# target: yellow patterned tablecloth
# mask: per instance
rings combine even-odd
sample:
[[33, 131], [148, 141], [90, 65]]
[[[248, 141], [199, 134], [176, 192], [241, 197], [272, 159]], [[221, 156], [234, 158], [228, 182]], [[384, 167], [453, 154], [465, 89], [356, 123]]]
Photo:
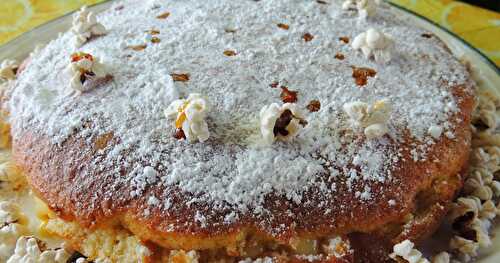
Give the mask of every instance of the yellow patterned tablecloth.
[[[428, 18], [455, 33], [478, 49], [500, 67], [500, 13], [497, 13], [452, 0], [390, 0], [393, 2]], [[39, 25], [76, 9], [85, 4], [89, 5], [104, 1], [105, 0], [0, 0], [0, 44], [4, 43], [29, 30]]]

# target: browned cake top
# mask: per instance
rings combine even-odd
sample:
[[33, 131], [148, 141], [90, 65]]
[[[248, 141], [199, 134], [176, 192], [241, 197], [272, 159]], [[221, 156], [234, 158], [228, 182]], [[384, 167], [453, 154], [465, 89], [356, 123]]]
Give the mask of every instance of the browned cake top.
[[[414, 199], [418, 192], [450, 179], [450, 186], [443, 198], [448, 199], [460, 184], [457, 176], [467, 159], [470, 133], [469, 120], [472, 103], [472, 87], [466, 70], [436, 37], [422, 37], [423, 31], [408, 25], [395, 16], [388, 6], [380, 7], [375, 16], [361, 21], [353, 12], [342, 10], [340, 0], [325, 4], [314, 1], [298, 1], [292, 5], [287, 0], [265, 1], [218, 1], [139, 2], [130, 0], [98, 17], [107, 30], [106, 35], [97, 37], [77, 49], [71, 44], [74, 36], [71, 32], [62, 35], [32, 57], [29, 65], [19, 76], [10, 94], [7, 109], [11, 113], [14, 156], [26, 170], [32, 186], [48, 204], [63, 215], [86, 224], [98, 224], [110, 218], [126, 215], [142, 222], [156, 231], [206, 235], [234, 231], [243, 226], [284, 238], [297, 232], [320, 233], [329, 232], [368, 231], [397, 220], [414, 207]], [[176, 128], [162, 113], [175, 100], [186, 97], [192, 93], [202, 93], [211, 105], [206, 119], [210, 133], [208, 141], [193, 143], [172, 136]], [[264, 106], [289, 101], [306, 112], [304, 119], [307, 124], [293, 140], [266, 145], [261, 144], [259, 112]], [[99, 59], [113, 79], [97, 88], [81, 94], [72, 93], [67, 69], [72, 53], [78, 50], [88, 52]], [[368, 139], [361, 129], [355, 128], [343, 109], [346, 104], [357, 101], [375, 104], [383, 99], [392, 106], [385, 136]], [[345, 44], [370, 27], [383, 31], [395, 44], [391, 47], [392, 59], [386, 63], [378, 63]]]

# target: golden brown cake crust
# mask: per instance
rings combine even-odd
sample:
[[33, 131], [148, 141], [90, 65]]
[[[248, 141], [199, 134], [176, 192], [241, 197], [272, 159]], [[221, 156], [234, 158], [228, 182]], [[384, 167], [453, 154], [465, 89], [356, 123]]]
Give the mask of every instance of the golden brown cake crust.
[[[65, 46], [72, 35], [67, 34], [52, 43], [21, 72], [9, 99], [13, 137], [12, 147], [15, 160], [24, 170], [35, 193], [63, 219], [77, 222], [87, 228], [104, 228], [110, 225], [122, 225], [144, 241], [170, 249], [224, 251], [227, 255], [243, 258], [250, 243], [256, 242], [265, 247], [264, 251], [298, 253], [301, 242], [313, 240], [325, 244], [331, 237], [348, 236], [355, 253], [344, 259], [327, 259], [346, 261], [385, 258], [392, 245], [406, 239], [418, 242], [433, 232], [447, 212], [449, 203], [462, 186], [462, 174], [467, 168], [471, 139], [470, 117], [474, 102], [473, 85], [466, 71], [437, 37], [421, 39], [421, 31], [396, 20], [388, 8], [383, 8], [378, 19], [369, 22], [392, 31], [398, 53], [390, 64], [382, 65], [369, 60], [342, 42], [331, 41], [331, 37], [354, 36], [360, 32], [357, 18], [348, 17], [339, 10], [331, 11], [349, 27], [330, 27], [331, 17], [324, 18], [326, 5], [314, 7], [305, 2], [292, 8], [312, 25], [321, 25], [313, 40], [304, 42], [293, 34], [283, 38], [282, 31], [271, 32], [272, 38], [267, 40], [268, 26], [257, 27], [249, 31], [223, 31], [259, 43], [268, 41], [272, 47], [287, 53], [282, 56], [266, 46], [259, 50], [250, 45], [245, 48], [255, 53], [228, 58], [204, 47], [219, 48], [210, 45], [214, 41], [175, 13], [187, 12], [179, 2], [167, 7], [172, 14], [166, 21], [185, 26], [189, 29], [172, 35], [170, 24], [147, 17], [138, 22], [122, 21], [124, 13], [136, 9], [150, 16], [161, 11], [134, 3], [119, 10], [109, 11], [102, 22], [114, 28], [107, 35], [96, 39], [84, 46], [89, 52], [98, 53], [108, 47], [114, 78], [108, 86], [77, 96], [65, 95], [67, 79], [61, 74], [73, 49]], [[255, 145], [247, 139], [259, 131], [252, 119], [261, 107], [280, 100], [279, 92], [268, 85], [284, 74], [283, 81], [293, 83], [289, 89], [299, 91], [297, 105], [304, 106], [313, 99], [321, 100], [321, 109], [308, 116], [309, 125], [299, 139], [290, 143], [277, 143], [270, 147], [278, 161], [264, 159], [265, 151], [248, 153]], [[165, 119], [159, 116], [168, 103], [187, 92], [205, 92], [216, 108], [208, 118], [212, 137], [204, 143], [192, 144], [172, 139]], [[388, 96], [395, 106], [390, 122], [390, 134], [372, 141], [365, 140], [363, 132], [353, 129], [341, 105], [360, 99], [372, 103]], [[212, 27], [220, 30], [225, 23], [208, 19], [218, 6], [231, 13], [252, 7], [266, 15], [247, 18], [258, 24], [270, 23], [276, 12], [288, 13], [287, 1], [272, 2], [242, 3], [218, 1], [214, 5], [200, 7]], [[154, 28], [183, 43], [174, 53], [164, 40], [155, 46], [134, 52], [117, 44], [116, 39], [128, 36], [128, 25]], [[279, 170], [294, 164], [297, 155], [306, 163], [321, 168], [321, 172], [295, 177], [294, 189], [268, 190], [279, 188], [284, 181], [267, 179], [288, 176]], [[178, 72], [182, 60], [192, 71], [189, 80], [180, 84], [162, 78], [149, 68], [152, 60], [168, 68], [168, 72]], [[246, 185], [237, 185], [229, 199], [222, 194], [235, 185], [223, 183], [235, 179], [252, 181], [250, 186], [263, 190], [257, 195], [231, 203], [233, 197], [247, 194]], [[159, 175], [150, 182], [136, 182], [146, 166]], [[371, 72], [359, 87], [354, 70], [362, 68]], [[345, 60], [323, 60], [339, 50], [345, 54]], [[308, 54], [312, 49], [319, 53], [316, 61], [295, 54]], [[438, 136], [430, 135], [429, 128], [436, 125], [443, 129]], [[365, 164], [354, 164], [354, 157], [363, 151]], [[201, 174], [178, 168], [183, 167], [203, 167]], [[33, 79], [40, 81], [40, 91], [32, 88]], [[48, 79], [41, 68], [54, 68]], [[219, 157], [216, 162], [203, 166], [204, 162]], [[261, 179], [272, 186], [267, 188], [259, 184]], [[261, 59], [258, 52], [271, 52]], [[302, 72], [295, 72], [289, 68], [308, 69]], [[373, 163], [370, 154], [379, 154]], [[303, 260], [292, 256], [284, 260]], [[203, 181], [205, 175], [214, 181]], [[205, 182], [193, 187], [197, 180]], [[231, 173], [241, 167], [243, 172]], [[316, 154], [325, 149], [326, 155]], [[237, 167], [236, 161], [245, 162]]]
[[[284, 198], [269, 198], [266, 203], [266, 207], [274, 217], [266, 219], [253, 217], [251, 213], [232, 224], [223, 224], [223, 215], [228, 211], [219, 211], [212, 207], [185, 206], [192, 197], [182, 194], [172, 187], [154, 186], [148, 191], [155, 191], [159, 197], [167, 191], [174, 195], [174, 201], [168, 214], [158, 210], [153, 210], [148, 218], [141, 216], [147, 201], [144, 196], [133, 200], [116, 199], [111, 202], [99, 202], [106, 199], [101, 190], [107, 185], [115, 183], [99, 179], [98, 173], [91, 174], [85, 171], [86, 163], [94, 157], [95, 151], [81, 152], [83, 144], [72, 137], [60, 147], [51, 146], [45, 138], [27, 133], [13, 141], [14, 156], [19, 165], [24, 169], [33, 188], [46, 203], [64, 219], [76, 221], [85, 226], [90, 227], [120, 222], [144, 240], [150, 240], [169, 248], [196, 249], [207, 249], [234, 246], [241, 242], [242, 234], [253, 234], [269, 238], [275, 238], [285, 243], [298, 236], [312, 239], [356, 232], [371, 233], [379, 233], [386, 236], [393, 234], [393, 243], [406, 239], [418, 240], [432, 232], [447, 210], [448, 204], [462, 185], [461, 171], [466, 167], [470, 148], [471, 132], [469, 126], [474, 97], [456, 86], [456, 96], [460, 102], [455, 140], [443, 138], [430, 150], [428, 161], [416, 163], [411, 161], [411, 154], [407, 152], [393, 171], [394, 181], [370, 185], [375, 198], [369, 207], [354, 197], [352, 191], [339, 191], [340, 194], [329, 200], [319, 200], [320, 196], [309, 193], [306, 200], [312, 203], [327, 202], [332, 212], [328, 217], [322, 209], [314, 209], [314, 205], [305, 207], [293, 205]], [[221, 215], [207, 222], [208, 227], [201, 228], [189, 223], [194, 221], [195, 213], [200, 210], [206, 210]], [[94, 185], [82, 192], [78, 192], [76, 185], [80, 176], [93, 176]], [[405, 217], [410, 213], [415, 213], [415, 219], [407, 223], [406, 230], [392, 233], [387, 228], [404, 224]], [[281, 224], [288, 227], [278, 233], [268, 230], [278, 228]], [[166, 231], [171, 223], [176, 225], [175, 231]], [[118, 186], [114, 190], [118, 192], [129, 190]], [[396, 205], [390, 207], [389, 200], [395, 200]], [[394, 143], [393, 147], [406, 147]], [[293, 216], [283, 216], [291, 211]], [[350, 208], [345, 209], [339, 203]]]

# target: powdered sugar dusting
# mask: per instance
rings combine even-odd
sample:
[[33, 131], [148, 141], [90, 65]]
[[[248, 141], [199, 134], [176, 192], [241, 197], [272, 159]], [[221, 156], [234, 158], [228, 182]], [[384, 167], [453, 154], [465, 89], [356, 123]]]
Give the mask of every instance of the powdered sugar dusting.
[[[62, 145], [70, 137], [81, 138], [91, 148], [95, 139], [111, 133], [118, 143], [109, 144], [99, 152], [88, 170], [128, 186], [127, 197], [113, 192], [102, 193], [112, 199], [139, 197], [152, 185], [174, 186], [196, 197], [192, 202], [210, 203], [230, 208], [224, 222], [234, 222], [240, 210], [262, 213], [266, 197], [271, 194], [283, 196], [297, 204], [301, 204], [304, 192], [312, 189], [320, 195], [331, 196], [336, 194], [337, 185], [330, 183], [335, 177], [344, 176], [346, 185], [364, 202], [369, 202], [374, 194], [363, 182], [383, 182], [391, 179], [391, 167], [399, 161], [400, 152], [393, 147], [394, 142], [401, 142], [407, 132], [420, 143], [414, 147], [415, 161], [425, 160], [428, 142], [436, 140], [428, 132], [430, 127], [443, 127], [443, 134], [453, 135], [450, 118], [458, 108], [449, 86], [467, 83], [466, 69], [435, 39], [421, 39], [422, 32], [396, 19], [388, 7], [380, 7], [376, 16], [363, 20], [341, 9], [341, 1], [332, 1], [328, 6], [305, 0], [290, 4], [287, 0], [265, 1], [151, 1], [149, 6], [136, 1], [125, 1], [123, 10], [111, 10], [97, 18], [108, 29], [107, 35], [92, 40], [78, 49], [99, 57], [114, 80], [106, 85], [77, 97], [66, 91], [70, 77], [63, 73], [75, 48], [70, 43], [73, 35], [67, 32], [52, 42], [32, 60], [31, 64], [19, 77], [9, 103], [15, 140], [27, 130], [47, 136], [54, 145]], [[311, 100], [321, 100], [321, 109], [306, 116], [308, 124], [292, 142], [277, 142], [269, 147], [259, 147], [259, 110], [265, 105], [280, 102], [280, 90], [268, 87], [277, 80], [298, 92], [298, 105], [304, 109]], [[185, 97], [191, 93], [203, 93], [212, 107], [206, 118], [211, 136], [206, 142], [190, 144], [172, 137], [173, 127], [163, 114], [163, 110], [175, 100]], [[344, 104], [358, 100], [373, 103], [384, 98], [390, 99], [393, 110], [387, 125], [389, 134], [366, 142], [357, 131], [353, 131], [342, 109]], [[377, 64], [336, 39], [342, 36], [356, 36], [369, 27], [377, 28], [390, 35], [395, 42], [392, 60], [385, 65]], [[360, 88], [352, 78], [352, 66], [372, 68], [378, 73]], [[147, 205], [168, 210], [174, 205], [166, 192], [163, 200], [151, 197]], [[144, 31], [158, 30], [159, 44], [144, 43]], [[189, 82], [173, 82], [170, 73], [189, 72]], [[202, 227], [206, 222], [206, 216], [199, 211], [194, 218]], [[130, 45], [148, 44], [144, 50], [126, 49]], [[276, 27], [277, 22], [291, 25], [288, 31]], [[301, 40], [306, 31], [315, 37], [307, 42]], [[171, 13], [167, 19], [157, 19], [158, 14], [167, 11]], [[224, 56], [224, 50], [235, 50], [235, 56]], [[341, 61], [333, 58], [338, 51], [346, 58]], [[84, 189], [93, 182], [76, 186]], [[123, 170], [127, 171], [126, 176], [116, 176]]]

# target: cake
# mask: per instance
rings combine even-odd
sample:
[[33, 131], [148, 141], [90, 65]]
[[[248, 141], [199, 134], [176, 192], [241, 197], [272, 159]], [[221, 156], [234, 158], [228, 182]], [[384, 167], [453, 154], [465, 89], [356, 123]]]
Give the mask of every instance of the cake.
[[[76, 14], [73, 28], [30, 56], [16, 72], [16, 80], [9, 83], [2, 105], [11, 127], [13, 157], [26, 176], [31, 189], [48, 207], [46, 222], [47, 231], [59, 235], [90, 260], [106, 258], [112, 262], [162, 261], [185, 262], [233, 261], [264, 259], [284, 262], [386, 262], [395, 244], [410, 241], [420, 243], [432, 234], [440, 224], [462, 186], [468, 168], [471, 145], [471, 119], [475, 99], [474, 84], [466, 67], [455, 58], [439, 38], [402, 20], [390, 6], [372, 1], [194, 1], [122, 1], [96, 17], [85, 9]], [[86, 253], [90, 233], [131, 236], [131, 244], [142, 244], [142, 248], [127, 259], [107, 252]]]

